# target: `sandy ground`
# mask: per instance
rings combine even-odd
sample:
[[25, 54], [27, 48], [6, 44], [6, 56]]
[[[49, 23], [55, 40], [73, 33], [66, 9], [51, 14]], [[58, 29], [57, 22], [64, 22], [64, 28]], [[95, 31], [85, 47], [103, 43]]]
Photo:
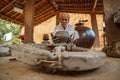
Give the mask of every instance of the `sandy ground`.
[[37, 69], [30, 66], [22, 62], [17, 61], [5, 62], [0, 63], [0, 80], [120, 80], [120, 58], [113, 58], [107, 57], [106, 59], [106, 63], [104, 65], [97, 69], [89, 71], [79, 72], [59, 72], [61, 71], [54, 73], [50, 73], [46, 72], [43, 70]]

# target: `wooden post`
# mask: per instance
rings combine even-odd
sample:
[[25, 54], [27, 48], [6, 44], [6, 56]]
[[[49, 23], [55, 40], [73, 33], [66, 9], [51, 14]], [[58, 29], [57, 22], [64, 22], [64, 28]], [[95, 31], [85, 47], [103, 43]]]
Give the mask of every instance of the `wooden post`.
[[105, 17], [106, 32], [106, 37], [107, 43], [109, 43], [113, 41], [120, 40], [120, 24], [118, 25], [117, 25], [113, 22], [114, 20], [114, 15], [120, 7], [120, 3], [119, 5], [120, 1], [120, 0], [103, 0], [104, 11]]
[[26, 0], [25, 13], [25, 34], [24, 43], [32, 43], [33, 41], [33, 35], [34, 29], [33, 31], [34, 27], [33, 23], [34, 13], [34, 6], [33, 8], [35, 0]]
[[96, 14], [92, 12], [91, 15], [91, 20], [92, 28], [95, 33], [95, 41], [93, 47], [99, 47], [100, 45], [99, 35], [97, 22], [96, 18]]
[[59, 23], [59, 16], [60, 12], [58, 10], [56, 17], [56, 25], [60, 24]]

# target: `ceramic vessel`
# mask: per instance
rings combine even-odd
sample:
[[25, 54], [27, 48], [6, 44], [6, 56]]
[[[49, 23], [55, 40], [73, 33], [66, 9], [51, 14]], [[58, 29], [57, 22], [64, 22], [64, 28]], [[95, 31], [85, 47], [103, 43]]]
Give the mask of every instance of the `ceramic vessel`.
[[83, 25], [85, 24], [80, 22], [75, 25], [76, 26], [75, 29], [79, 34], [79, 39], [76, 39], [78, 40], [74, 42], [76, 45], [78, 47], [91, 48], [94, 43], [95, 39], [95, 34], [93, 30]]

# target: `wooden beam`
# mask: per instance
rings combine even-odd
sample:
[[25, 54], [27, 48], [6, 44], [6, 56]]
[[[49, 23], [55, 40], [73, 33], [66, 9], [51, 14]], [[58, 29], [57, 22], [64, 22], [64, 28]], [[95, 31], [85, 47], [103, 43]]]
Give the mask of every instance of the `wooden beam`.
[[[22, 15], [24, 14], [20, 14], [16, 12], [16, 13], [12, 15], [12, 16], [18, 15], [16, 14]], [[21, 4], [25, 4], [26, 0], [22, 1], [24, 2], [21, 2]], [[17, 19], [16, 17], [15, 19]], [[23, 9], [24, 11], [24, 8]], [[18, 17], [19, 16], [17, 16], [17, 17]]]
[[90, 16], [91, 14], [91, 20], [92, 28], [95, 33], [95, 41], [93, 47], [100, 47], [100, 44], [99, 35], [97, 22], [96, 15], [95, 13], [91, 13]]
[[92, 12], [94, 12], [97, 4], [97, 1], [99, 0], [95, 0], [94, 3], [92, 10]]
[[46, 15], [40, 18], [40, 20], [35, 22], [35, 25], [37, 25], [41, 23], [46, 20], [47, 20], [52, 17], [56, 15], [56, 13], [52, 13], [54, 14], [49, 14], [49, 16], [46, 16]]
[[[39, 13], [36, 17], [35, 15], [35, 20], [40, 20], [40, 18], [38, 17], [42, 16], [46, 15], [44, 14], [50, 15], [48, 14], [51, 10], [52, 12], [54, 8], [55, 7], [50, 7], [44, 11], [40, 12], [40, 15]], [[54, 13], [55, 12], [53, 12], [53, 13]]]
[[5, 6], [5, 7], [0, 10], [0, 12], [1, 12], [14, 3], [16, 0], [12, 0], [12, 2], [11, 2]]
[[34, 6], [33, 8], [35, 1], [36, 0], [26, 0], [25, 13], [25, 34], [24, 43], [33, 43], [33, 39], [34, 27], [33, 23], [34, 13]]
[[[17, 17], [14, 18], [16, 19], [20, 17], [20, 16], [25, 15], [24, 12], [23, 10], [23, 13], [22, 14], [16, 13], [12, 16], [19, 14]], [[24, 4], [25, 4], [26, 0], [25, 0], [21, 3]], [[24, 8], [22, 9], [24, 10]]]
[[[43, 15], [40, 15], [36, 20], [35, 18], [34, 22], [37, 23], [42, 20], [44, 20], [44, 18], [51, 16], [51, 15], [55, 15], [56, 13], [57, 12], [53, 10], [51, 11], [50, 11], [47, 13]], [[49, 16], [48, 16], [48, 15], [49, 15]]]
[[71, 10], [75, 11], [73, 10], [80, 11], [87, 11], [85, 10], [90, 11], [91, 11], [92, 7], [86, 8], [81, 8], [77, 7], [79, 8], [69, 7], [60, 7], [59, 11], [60, 10]]
[[48, 9], [52, 7], [54, 8], [54, 7], [48, 4], [47, 5], [43, 7], [35, 12], [35, 17], [38, 17], [36, 16]]
[[[11, 20], [11, 23], [13, 21], [19, 23], [17, 24], [23, 25], [22, 22], [15, 19], [2, 14], [1, 12], [0, 14], [0, 18], [2, 16], [10, 20]], [[4, 18], [3, 17], [3, 19], [4, 19]]]
[[79, 13], [90, 13], [92, 11], [88, 11], [76, 10], [71, 10], [61, 9], [60, 12], [66, 12]]
[[7, 4], [4, 0], [0, 0], [0, 4], [7, 5]]
[[[34, 5], [34, 9], [44, 2], [46, 0], [41, 0], [41, 1]], [[23, 16], [25, 14], [21, 14], [14, 19], [16, 19]]]
[[59, 23], [59, 16], [60, 12], [58, 10], [56, 17], [56, 25], [60, 24]]
[[9, 11], [5, 14], [7, 15], [11, 13], [12, 11], [13, 13], [13, 9]]
[[[58, 11], [62, 12], [75, 13], [85, 13], [90, 14], [91, 12], [92, 11], [87, 11], [75, 10], [60, 10]], [[103, 11], [96, 11], [93, 13], [98, 14], [103, 14]]]
[[34, 6], [35, 8], [47, 0], [39, 0], [41, 1], [34, 5], [36, 6]]
[[[9, 11], [4, 15], [9, 15], [12, 11], [13, 13], [13, 9]], [[11, 22], [15, 22], [17, 21], [14, 21], [18, 19], [15, 17], [15, 18], [11, 20]], [[12, 17], [19, 14], [20, 15], [24, 15], [22, 14], [16, 13], [11, 16]], [[11, 1], [11, 5], [16, 1], [16, 0], [12, 2]], [[23, 1], [22, 4], [26, 2], [24, 1]], [[18, 21], [17, 23], [21, 25], [21, 23], [18, 23]], [[9, 4], [8, 7], [10, 6]], [[23, 21], [22, 23], [23, 26]], [[1, 17], [3, 17], [2, 15]], [[6, 6], [6, 8], [7, 8], [7, 7]], [[18, 17], [18, 16], [17, 15], [17, 17]]]
[[54, 6], [57, 11], [59, 11], [58, 6], [54, 0], [50, 0], [51, 4]]
[[[76, 6], [80, 7], [81, 6], [88, 5], [92, 6], [94, 4], [92, 3], [82, 3], [76, 4], [78, 3], [72, 3], [68, 4], [62, 3], [63, 4], [58, 4], [58, 6]], [[97, 5], [102, 6], [104, 4], [100, 3], [97, 3]]]

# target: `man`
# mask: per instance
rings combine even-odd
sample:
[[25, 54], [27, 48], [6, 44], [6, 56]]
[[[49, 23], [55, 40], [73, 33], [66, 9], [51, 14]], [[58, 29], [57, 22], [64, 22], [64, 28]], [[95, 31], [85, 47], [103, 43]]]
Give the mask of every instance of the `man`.
[[68, 13], [62, 12], [61, 12], [59, 16], [59, 25], [56, 26], [53, 33], [52, 34], [54, 39], [54, 35], [55, 36], [57, 32], [61, 31], [65, 31], [69, 33], [70, 38], [72, 42], [77, 39], [79, 38], [79, 36], [77, 32], [78, 31], [75, 31], [73, 26], [69, 24], [70, 16]]

